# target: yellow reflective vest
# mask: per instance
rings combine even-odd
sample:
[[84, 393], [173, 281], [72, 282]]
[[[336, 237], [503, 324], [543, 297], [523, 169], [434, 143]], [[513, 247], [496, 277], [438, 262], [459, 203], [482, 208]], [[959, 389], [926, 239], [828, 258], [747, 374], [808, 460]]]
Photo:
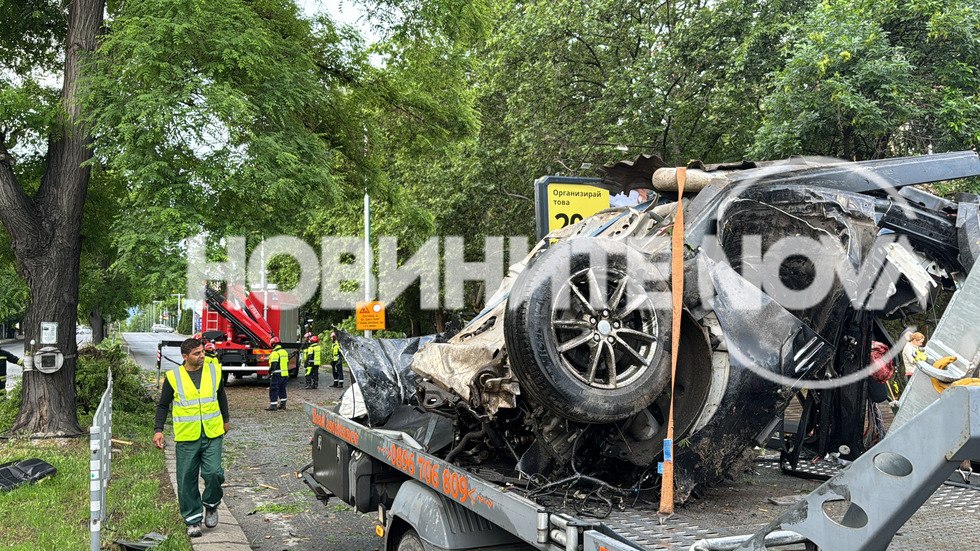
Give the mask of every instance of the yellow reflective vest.
[[269, 355], [269, 359], [270, 375], [271, 375], [277, 364], [279, 367], [280, 375], [284, 377], [288, 377], [288, 354], [281, 346], [277, 344]]
[[220, 363], [216, 357], [206, 355], [204, 361], [204, 368], [206, 369], [212, 363], [216, 365], [218, 373], [221, 373], [222, 367]]
[[224, 434], [224, 424], [217, 398], [217, 389], [221, 374], [220, 365], [216, 361], [205, 365], [201, 376], [200, 391], [194, 384], [183, 365], [167, 372], [166, 376], [175, 393], [172, 412], [175, 441], [195, 441], [201, 437], [202, 427], [205, 435], [212, 439]]
[[306, 363], [306, 359], [312, 357], [312, 364], [307, 366], [306, 374], [309, 375], [312, 371], [312, 366], [322, 366], [322, 348], [320, 343], [313, 343], [303, 351], [304, 357], [303, 363]]
[[336, 362], [336, 361], [340, 360], [340, 349], [339, 342], [335, 341], [332, 344], [332, 361]]

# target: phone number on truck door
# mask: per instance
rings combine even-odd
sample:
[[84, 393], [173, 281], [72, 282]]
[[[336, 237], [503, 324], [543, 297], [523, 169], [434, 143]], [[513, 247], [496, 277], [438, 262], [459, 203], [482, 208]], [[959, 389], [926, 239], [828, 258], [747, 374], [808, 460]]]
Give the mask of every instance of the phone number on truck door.
[[446, 496], [462, 503], [469, 501], [473, 503], [481, 503], [492, 509], [494, 502], [477, 493], [465, 474], [461, 474], [452, 469], [446, 468], [410, 450], [392, 444], [385, 448], [379, 448], [393, 467], [424, 483], [435, 490], [441, 492]]

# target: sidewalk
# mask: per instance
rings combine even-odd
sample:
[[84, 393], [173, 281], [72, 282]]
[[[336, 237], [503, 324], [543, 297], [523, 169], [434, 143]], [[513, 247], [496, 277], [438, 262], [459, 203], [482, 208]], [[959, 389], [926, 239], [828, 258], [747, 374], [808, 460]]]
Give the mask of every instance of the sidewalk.
[[[223, 501], [218, 507], [219, 523], [215, 528], [209, 529], [202, 525], [203, 537], [190, 538], [192, 548], [196, 551], [251, 551], [251, 547], [243, 531]], [[167, 435], [167, 442], [165, 448], [165, 463], [175, 494], [177, 493], [177, 489], [175, 461], [175, 446], [172, 435]], [[200, 486], [203, 492], [203, 480]]]

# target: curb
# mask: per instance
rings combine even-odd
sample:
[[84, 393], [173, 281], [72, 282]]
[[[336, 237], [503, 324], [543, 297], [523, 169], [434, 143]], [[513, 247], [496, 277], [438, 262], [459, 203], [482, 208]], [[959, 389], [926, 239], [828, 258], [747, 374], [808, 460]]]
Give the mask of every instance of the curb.
[[[218, 525], [212, 529], [202, 526], [203, 536], [196, 538], [190, 538], [191, 546], [195, 551], [251, 551], [251, 547], [243, 531], [223, 500], [218, 507], [219, 519]], [[165, 464], [176, 496], [177, 488], [175, 461], [175, 445], [172, 435], [167, 435], [165, 450]], [[199, 478], [199, 483], [203, 492], [203, 482]]]

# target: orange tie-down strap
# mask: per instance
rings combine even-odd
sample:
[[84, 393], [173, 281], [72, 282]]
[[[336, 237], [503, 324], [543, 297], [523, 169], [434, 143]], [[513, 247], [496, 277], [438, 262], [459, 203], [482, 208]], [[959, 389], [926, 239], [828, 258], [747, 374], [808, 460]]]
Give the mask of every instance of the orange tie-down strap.
[[672, 514], [674, 502], [673, 452], [674, 424], [674, 386], [679, 350], [680, 327], [683, 304], [684, 271], [684, 224], [682, 200], [686, 178], [686, 167], [678, 167], [676, 173], [678, 188], [678, 198], [672, 233], [671, 262], [672, 325], [671, 342], [671, 380], [670, 405], [668, 419], [667, 436], [664, 442], [664, 456], [661, 491], [660, 514]]

